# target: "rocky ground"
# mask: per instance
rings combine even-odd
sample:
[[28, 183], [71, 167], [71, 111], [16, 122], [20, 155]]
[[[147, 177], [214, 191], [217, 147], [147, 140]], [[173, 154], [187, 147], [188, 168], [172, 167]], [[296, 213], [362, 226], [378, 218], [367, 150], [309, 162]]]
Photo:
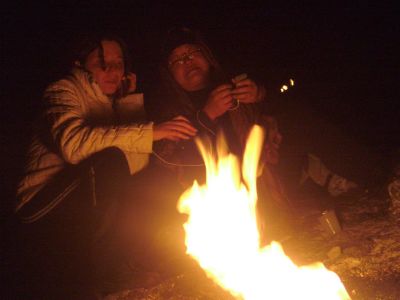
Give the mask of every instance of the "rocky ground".
[[400, 299], [400, 233], [399, 229], [400, 219], [391, 209], [391, 202], [385, 196], [374, 196], [376, 197], [342, 198], [337, 203], [337, 214], [341, 221], [342, 231], [335, 235], [328, 235], [318, 220], [319, 214], [305, 216], [303, 224], [305, 229], [296, 239], [288, 241], [287, 248], [300, 254], [300, 259], [306, 262], [321, 261], [331, 270], [337, 273], [345, 285], [352, 299], [377, 299]]
[[[400, 299], [400, 217], [391, 208], [391, 202], [389, 197], [380, 195], [367, 195], [355, 197], [344, 197], [336, 200], [336, 213], [341, 223], [341, 231], [333, 235], [327, 232], [319, 221], [320, 211], [310, 209], [303, 211], [296, 222], [297, 234], [289, 237], [281, 242], [285, 251], [297, 264], [307, 264], [317, 261], [323, 262], [325, 266], [339, 275], [352, 299], [357, 300], [391, 300]], [[219, 288], [198, 271], [195, 271], [167, 279], [149, 288], [142, 288], [127, 290], [108, 296], [105, 300], [124, 299], [130, 300], [139, 299], [183, 299], [187, 300], [214, 299], [233, 299], [230, 295]]]

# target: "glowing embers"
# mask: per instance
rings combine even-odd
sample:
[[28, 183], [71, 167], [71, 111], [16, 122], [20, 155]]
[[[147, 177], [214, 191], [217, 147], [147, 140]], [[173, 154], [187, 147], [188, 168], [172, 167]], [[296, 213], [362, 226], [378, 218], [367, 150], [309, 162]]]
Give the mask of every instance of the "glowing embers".
[[260, 250], [259, 243], [259, 236], [256, 217], [256, 177], [259, 158], [263, 140], [263, 130], [256, 125], [252, 130], [248, 140], [241, 171], [237, 157], [228, 153], [223, 138], [219, 137], [217, 153], [217, 158], [212, 155], [211, 148], [208, 144], [198, 142], [207, 170], [207, 181], [205, 186], [199, 186], [196, 181], [193, 186], [182, 195], [178, 204], [178, 210], [188, 215], [188, 220], [185, 225], [187, 253], [194, 258], [205, 271], [207, 275], [237, 298], [250, 299], [350, 299], [338, 276], [324, 267], [322, 263], [317, 263], [307, 266], [298, 267], [286, 256], [279, 243], [273, 242]]

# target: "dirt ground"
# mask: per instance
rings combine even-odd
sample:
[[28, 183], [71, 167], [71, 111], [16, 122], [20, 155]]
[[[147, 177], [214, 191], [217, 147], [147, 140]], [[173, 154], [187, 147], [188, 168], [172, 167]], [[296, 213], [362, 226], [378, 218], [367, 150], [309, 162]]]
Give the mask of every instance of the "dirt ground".
[[[325, 266], [339, 275], [349, 294], [353, 300], [391, 300], [400, 299], [400, 233], [399, 229], [400, 217], [392, 210], [390, 198], [383, 193], [379, 193], [374, 195], [370, 195], [336, 198], [336, 214], [340, 221], [342, 230], [334, 235], [328, 233], [319, 221], [320, 211], [311, 209], [303, 211], [296, 222], [297, 234], [289, 237], [282, 241], [282, 245], [286, 253], [299, 265], [307, 264], [317, 261], [323, 262]], [[218, 287], [197, 270], [190, 272], [165, 280], [150, 288], [142, 288], [127, 290], [108, 296], [105, 300], [124, 299], [130, 300], [139, 299], [183, 299], [187, 300], [214, 299], [234, 299], [230, 295]]]

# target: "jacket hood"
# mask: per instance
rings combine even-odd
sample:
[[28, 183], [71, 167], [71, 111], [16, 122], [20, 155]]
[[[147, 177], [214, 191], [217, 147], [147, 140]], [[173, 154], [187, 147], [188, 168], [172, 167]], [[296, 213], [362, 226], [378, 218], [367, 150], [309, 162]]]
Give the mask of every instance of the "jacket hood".
[[89, 97], [96, 98], [102, 101], [102, 102], [106, 102], [110, 101], [110, 98], [102, 92], [99, 86], [95, 80], [94, 79], [91, 73], [82, 68], [78, 67], [74, 67], [71, 71], [71, 75], [83, 89], [88, 95]]

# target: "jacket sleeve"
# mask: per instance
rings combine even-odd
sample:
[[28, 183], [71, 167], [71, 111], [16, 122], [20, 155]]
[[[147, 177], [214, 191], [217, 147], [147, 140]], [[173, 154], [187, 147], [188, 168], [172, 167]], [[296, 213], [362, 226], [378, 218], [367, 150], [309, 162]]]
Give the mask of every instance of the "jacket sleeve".
[[90, 124], [85, 117], [82, 100], [78, 90], [69, 81], [52, 85], [45, 91], [45, 115], [50, 131], [51, 137], [58, 151], [65, 161], [72, 164], [76, 164], [95, 153], [109, 147], [116, 147], [125, 152], [146, 153], [151, 153], [153, 136], [152, 123], [144, 124], [134, 124], [123, 126], [114, 126], [110, 125], [100, 126], [94, 126]]

